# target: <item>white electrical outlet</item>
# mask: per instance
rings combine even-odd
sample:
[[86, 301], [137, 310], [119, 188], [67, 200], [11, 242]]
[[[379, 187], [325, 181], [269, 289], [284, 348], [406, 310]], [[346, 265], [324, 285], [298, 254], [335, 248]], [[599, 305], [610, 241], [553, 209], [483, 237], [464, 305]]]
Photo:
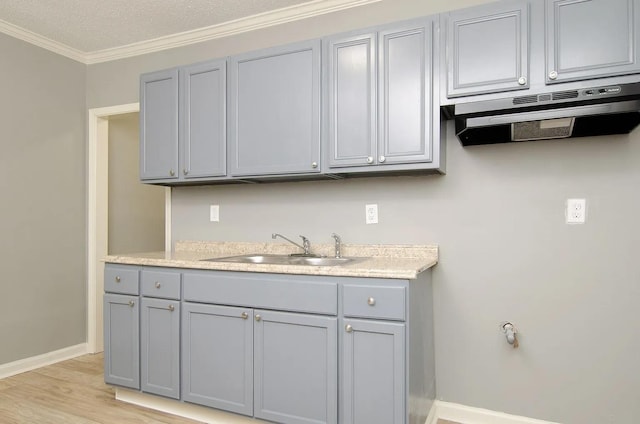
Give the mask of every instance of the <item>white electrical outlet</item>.
[[566, 224], [580, 224], [585, 223], [586, 219], [586, 199], [580, 199], [575, 198], [571, 199], [567, 199], [566, 206]]
[[219, 222], [219, 205], [210, 205], [210, 222]]
[[378, 222], [378, 205], [376, 204], [369, 204], [365, 205], [365, 220], [366, 224], [377, 224]]

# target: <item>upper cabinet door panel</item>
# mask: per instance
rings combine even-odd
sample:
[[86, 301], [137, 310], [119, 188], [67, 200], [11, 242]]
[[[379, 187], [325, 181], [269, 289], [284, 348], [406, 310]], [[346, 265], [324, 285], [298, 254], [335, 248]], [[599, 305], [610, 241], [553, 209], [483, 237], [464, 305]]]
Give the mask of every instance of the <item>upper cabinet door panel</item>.
[[320, 40], [243, 55], [231, 58], [230, 83], [231, 87], [230, 102], [231, 106], [230, 143], [232, 166], [231, 171], [234, 176], [300, 173], [315, 173], [320, 171]]
[[352, 166], [364, 166], [372, 164], [376, 149], [376, 82], [377, 78], [376, 65], [376, 33], [368, 33], [356, 36], [330, 39], [327, 44], [328, 69], [329, 137], [329, 167]]
[[222, 176], [226, 175], [226, 60], [220, 60], [186, 67], [181, 70], [182, 117], [181, 122], [182, 152], [182, 171], [184, 179], [207, 177]]
[[178, 178], [178, 68], [141, 75], [140, 85], [140, 178], [144, 180], [159, 179], [173, 179]]
[[443, 25], [446, 29], [445, 39], [447, 58], [447, 97], [454, 97], [529, 88], [529, 4], [525, 1], [509, 1], [452, 12], [443, 15]]
[[432, 156], [431, 146], [432, 112], [432, 104], [431, 100], [433, 23], [429, 20], [422, 25], [383, 31], [379, 32], [379, 98], [378, 117], [379, 131], [378, 135], [379, 145], [377, 162], [381, 164], [424, 162], [431, 160]]
[[546, 0], [547, 83], [561, 82], [640, 72], [639, 56], [640, 50], [640, 29], [637, 25], [640, 21], [640, 1], [636, 0]]

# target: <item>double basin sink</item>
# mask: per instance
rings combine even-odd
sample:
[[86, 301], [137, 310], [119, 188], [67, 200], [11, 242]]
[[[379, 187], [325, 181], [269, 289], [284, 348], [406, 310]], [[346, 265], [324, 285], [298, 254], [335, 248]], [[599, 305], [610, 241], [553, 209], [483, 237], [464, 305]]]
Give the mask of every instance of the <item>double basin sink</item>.
[[202, 259], [203, 261], [218, 262], [244, 263], [249, 264], [262, 264], [285, 265], [329, 266], [339, 266], [354, 262], [360, 258], [332, 257], [311, 256], [303, 255], [254, 254], [242, 255], [219, 258]]

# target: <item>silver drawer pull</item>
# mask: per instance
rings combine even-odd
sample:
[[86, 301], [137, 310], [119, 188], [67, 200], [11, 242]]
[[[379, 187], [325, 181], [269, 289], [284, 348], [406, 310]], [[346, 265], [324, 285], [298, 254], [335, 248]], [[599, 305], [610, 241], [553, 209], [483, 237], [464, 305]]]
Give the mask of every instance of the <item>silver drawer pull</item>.
[[120, 276], [116, 276], [115, 279], [116, 282], [119, 283], [121, 282], [121, 280]]
[[159, 282], [155, 282], [155, 287], [158, 289], [162, 288], [161, 287], [161, 283]]
[[172, 312], [176, 309], [175, 308], [173, 305], [169, 305], [168, 310]]
[[367, 301], [368, 305], [373, 306], [376, 304], [376, 300], [372, 297], [369, 297]]
[[135, 302], [132, 300], [131, 299], [128, 303], [128, 304], [130, 307], [134, 307], [135, 306]]
[[354, 332], [353, 331], [353, 327], [350, 325], [348, 323], [345, 327], [345, 331], [348, 333]]
[[257, 322], [261, 321], [262, 318], [261, 315], [257, 314], [255, 316], [255, 321], [257, 321]]
[[246, 320], [247, 318], [248, 320], [248, 314], [247, 312], [243, 312], [241, 315], [241, 318]]

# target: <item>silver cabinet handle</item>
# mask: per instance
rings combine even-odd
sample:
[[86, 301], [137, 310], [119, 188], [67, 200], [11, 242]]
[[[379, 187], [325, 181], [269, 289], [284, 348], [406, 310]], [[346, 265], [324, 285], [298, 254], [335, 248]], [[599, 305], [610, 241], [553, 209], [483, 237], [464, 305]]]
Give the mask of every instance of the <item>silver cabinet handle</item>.
[[526, 77], [523, 76], [518, 79], [518, 84], [520, 85], [524, 85], [528, 82], [527, 81]]
[[379, 162], [382, 163], [384, 163], [386, 161], [386, 157], [384, 156], [380, 156], [379, 158]]
[[184, 175], [188, 175], [189, 171], [187, 169], [183, 169], [183, 173]]
[[155, 282], [155, 287], [158, 289], [162, 288], [161, 287], [161, 283], [159, 282]]
[[134, 307], [135, 306], [135, 302], [132, 300], [131, 299], [128, 303], [128, 304], [130, 307]]
[[121, 282], [121, 278], [120, 276], [116, 276], [115, 279], [116, 283], [120, 283]]
[[373, 306], [377, 303], [376, 302], [375, 298], [371, 297], [369, 297], [367, 301], [368, 305]]
[[366, 160], [367, 164], [372, 164], [373, 162], [373, 157], [370, 156], [366, 158], [368, 159]]
[[169, 305], [168, 310], [172, 312], [176, 309], [175, 308], [173, 305]]
[[351, 333], [353, 331], [353, 327], [351, 325], [347, 324], [345, 327], [345, 331], [348, 333]]
[[549, 79], [553, 80], [557, 79], [558, 75], [557, 71], [553, 70], [551, 71], [550, 71], [548, 76], [549, 78]]
[[248, 320], [248, 314], [247, 312], [243, 312], [241, 315], [241, 318], [246, 320], [247, 318]]
[[255, 316], [255, 321], [259, 321], [257, 322], [261, 321], [262, 318], [261, 315], [257, 314]]
[[174, 175], [175, 177], [175, 173], [174, 170], [170, 170], [169, 173], [169, 175], [173, 177]]
[[318, 163], [316, 162], [312, 162], [311, 166], [313, 167], [311, 168], [315, 168], [314, 169], [318, 167]]

